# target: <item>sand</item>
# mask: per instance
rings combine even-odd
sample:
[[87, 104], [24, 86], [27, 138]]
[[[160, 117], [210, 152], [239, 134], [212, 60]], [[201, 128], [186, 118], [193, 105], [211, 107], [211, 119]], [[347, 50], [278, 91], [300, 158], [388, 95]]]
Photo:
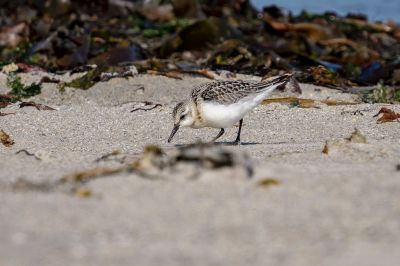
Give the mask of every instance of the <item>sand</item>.
[[[400, 105], [360, 104], [345, 106], [320, 106], [316, 108], [300, 108], [277, 104], [258, 107], [244, 119], [242, 135], [243, 145], [222, 147], [233, 154], [249, 156], [255, 171], [253, 178], [248, 178], [240, 167], [201, 170], [197, 179], [179, 178], [172, 170], [164, 171], [162, 180], [146, 178], [136, 173], [123, 172], [92, 180], [83, 186], [91, 193], [88, 198], [58, 190], [44, 191], [12, 190], [7, 186], [21, 178], [33, 182], [53, 182], [71, 173], [98, 167], [120, 167], [140, 157], [145, 146], [149, 144], [157, 145], [168, 154], [176, 152], [176, 144], [182, 145], [210, 139], [218, 133], [217, 129], [181, 129], [170, 145], [166, 141], [172, 127], [171, 113], [174, 103], [188, 95], [191, 86], [208, 80], [204, 78], [186, 76], [182, 81], [160, 76], [140, 75], [129, 79], [115, 79], [98, 84], [86, 91], [67, 88], [66, 92], [59, 92], [54, 84], [44, 84], [43, 93], [28, 100], [52, 106], [56, 111], [39, 111], [31, 107], [19, 109], [16, 103], [0, 111], [15, 114], [0, 117], [0, 128], [9, 134], [16, 143], [10, 147], [0, 146], [0, 265], [273, 265], [397, 265], [400, 258], [400, 173], [397, 169], [400, 152], [400, 128], [398, 122], [377, 124], [375, 115], [383, 105], [400, 113]], [[302, 84], [303, 93], [302, 98], [356, 101], [358, 97], [335, 90]], [[129, 112], [136, 101], [151, 101], [163, 105], [152, 110]], [[366, 138], [368, 143], [348, 143], [342, 139], [349, 137], [356, 127]], [[120, 153], [114, 160], [96, 161], [99, 157], [118, 149]], [[237, 128], [228, 129], [221, 142], [234, 141]], [[23, 75], [23, 81], [40, 80], [42, 73]], [[279, 184], [268, 186], [260, 186], [261, 180], [274, 180]], [[5, 91], [5, 76], [0, 73], [0, 91]], [[332, 143], [328, 154], [322, 153], [326, 140]], [[38, 158], [22, 153], [15, 154], [23, 148]], [[241, 76], [248, 80], [258, 77]], [[186, 176], [184, 169], [179, 175]], [[63, 79], [71, 79], [66, 74]]]

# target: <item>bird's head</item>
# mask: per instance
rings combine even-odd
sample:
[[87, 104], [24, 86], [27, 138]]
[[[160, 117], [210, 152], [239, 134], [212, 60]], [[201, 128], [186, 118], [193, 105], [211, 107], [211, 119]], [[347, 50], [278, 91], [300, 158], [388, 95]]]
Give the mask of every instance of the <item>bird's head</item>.
[[172, 117], [173, 115], [174, 126], [168, 140], [170, 143], [173, 137], [180, 127], [188, 127], [192, 126], [195, 122], [196, 113], [196, 109], [193, 105], [195, 104], [189, 101], [184, 101], [186, 102], [181, 102], [177, 104], [173, 110]]

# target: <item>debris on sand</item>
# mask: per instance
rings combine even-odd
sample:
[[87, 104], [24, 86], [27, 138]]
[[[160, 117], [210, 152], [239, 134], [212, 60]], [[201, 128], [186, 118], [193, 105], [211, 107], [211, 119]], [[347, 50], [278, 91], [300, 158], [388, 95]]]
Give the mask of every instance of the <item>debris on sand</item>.
[[204, 143], [198, 143], [179, 147], [175, 151], [168, 155], [162, 150], [155, 146], [146, 146], [143, 156], [132, 164], [130, 169], [145, 177], [157, 178], [161, 178], [165, 179], [165, 172], [176, 173], [177, 169], [186, 169], [181, 174], [192, 171], [193, 175], [189, 178], [198, 178], [203, 170], [217, 170], [223, 168], [236, 168], [238, 167], [244, 169], [246, 177], [251, 177], [253, 174], [253, 168], [250, 160], [247, 155], [233, 152], [219, 145]]
[[[90, 197], [92, 192], [84, 186], [88, 183], [99, 178], [111, 177], [110, 176], [121, 173], [133, 173], [145, 178], [153, 180], [178, 180], [190, 180], [200, 178], [203, 173], [207, 171], [217, 171], [221, 169], [231, 169], [236, 172], [239, 168], [243, 170], [243, 175], [247, 178], [252, 177], [254, 171], [251, 161], [247, 155], [235, 152], [218, 145], [201, 143], [189, 145], [180, 147], [167, 153], [157, 146], [153, 145], [146, 146], [143, 153], [140, 158], [118, 167], [97, 167], [68, 174], [56, 180], [52, 180], [39, 182], [34, 182], [24, 179], [20, 179], [10, 184], [0, 184], [0, 189], [13, 191], [62, 192], [82, 198]], [[99, 158], [96, 162], [109, 159], [111, 156], [121, 155], [121, 152], [117, 150]], [[29, 156], [33, 156], [39, 160], [36, 155], [25, 150], [22, 150], [17, 153], [22, 152]]]
[[331, 154], [335, 152], [340, 151], [344, 152], [345, 151], [349, 151], [355, 148], [354, 144], [358, 145], [361, 144], [365, 144], [367, 143], [366, 138], [356, 127], [354, 131], [349, 138], [327, 141], [322, 151], [322, 153], [327, 154]]
[[35, 152], [31, 152], [25, 149], [22, 149], [18, 151], [14, 154], [20, 154], [22, 153], [26, 155], [26, 156], [33, 157], [37, 160], [42, 161], [48, 162], [48, 161], [52, 160], [52, 157], [47, 151], [41, 150]]
[[[15, 115], [15, 113], [4, 113], [0, 112], [0, 118], [2, 116]], [[0, 108], [1, 108], [1, 107], [0, 106]]]
[[400, 114], [398, 113], [396, 113], [392, 110], [388, 108], [384, 107], [382, 107], [379, 112], [375, 115], [373, 116], [375, 117], [380, 116], [378, 115], [383, 114], [377, 121], [378, 124], [382, 123], [391, 122], [395, 122], [395, 121], [399, 122]]
[[281, 184], [281, 181], [277, 179], [273, 178], [271, 178], [265, 177], [267, 178], [263, 178], [259, 180], [258, 179], [257, 186], [261, 187], [268, 188], [272, 186], [276, 186]]
[[360, 131], [359, 129], [355, 128], [354, 132], [351, 135], [347, 140], [351, 142], [352, 143], [363, 143], [363, 144], [367, 143], [366, 138]]
[[57, 110], [53, 108], [46, 105], [36, 103], [32, 101], [28, 101], [30, 102], [22, 102], [19, 104], [19, 108], [29, 107], [33, 107], [40, 111], [41, 110]]
[[94, 162], [109, 161], [117, 161], [121, 163], [124, 163], [126, 158], [125, 154], [124, 156], [121, 150], [117, 149], [109, 153], [103, 155], [95, 160]]
[[14, 141], [6, 132], [1, 129], [0, 132], [0, 140], [3, 145], [7, 147], [9, 147], [13, 145], [14, 145], [15, 142]]
[[161, 107], [161, 104], [148, 101], [145, 101], [141, 102], [134, 102], [133, 107], [132, 105], [132, 110], [129, 112], [133, 112], [141, 110], [144, 111], [152, 110], [158, 107]]

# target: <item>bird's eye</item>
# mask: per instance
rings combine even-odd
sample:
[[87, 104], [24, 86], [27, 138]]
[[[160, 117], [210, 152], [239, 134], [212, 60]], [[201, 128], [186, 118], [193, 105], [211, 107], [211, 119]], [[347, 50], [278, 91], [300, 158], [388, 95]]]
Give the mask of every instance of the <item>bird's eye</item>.
[[185, 115], [181, 115], [180, 120], [183, 120], [185, 117]]

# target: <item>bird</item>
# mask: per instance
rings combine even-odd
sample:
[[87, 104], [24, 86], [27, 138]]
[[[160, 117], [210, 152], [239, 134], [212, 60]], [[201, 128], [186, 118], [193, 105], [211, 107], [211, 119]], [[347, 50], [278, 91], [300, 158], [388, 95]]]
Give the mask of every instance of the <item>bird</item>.
[[239, 121], [239, 127], [236, 138], [232, 143], [234, 146], [240, 144], [240, 138], [243, 121], [243, 117], [262, 102], [272, 91], [278, 87], [286, 85], [292, 78], [294, 74], [285, 74], [280, 76], [259, 82], [255, 81], [233, 80], [217, 81], [205, 83], [197, 86], [193, 88], [189, 97], [175, 106], [172, 113], [174, 123], [173, 128], [168, 139], [169, 144], [180, 127], [190, 127], [195, 129], [207, 127], [216, 128], [220, 129], [219, 133], [210, 142], [214, 142], [222, 136], [225, 132], [225, 128], [232, 127]]

